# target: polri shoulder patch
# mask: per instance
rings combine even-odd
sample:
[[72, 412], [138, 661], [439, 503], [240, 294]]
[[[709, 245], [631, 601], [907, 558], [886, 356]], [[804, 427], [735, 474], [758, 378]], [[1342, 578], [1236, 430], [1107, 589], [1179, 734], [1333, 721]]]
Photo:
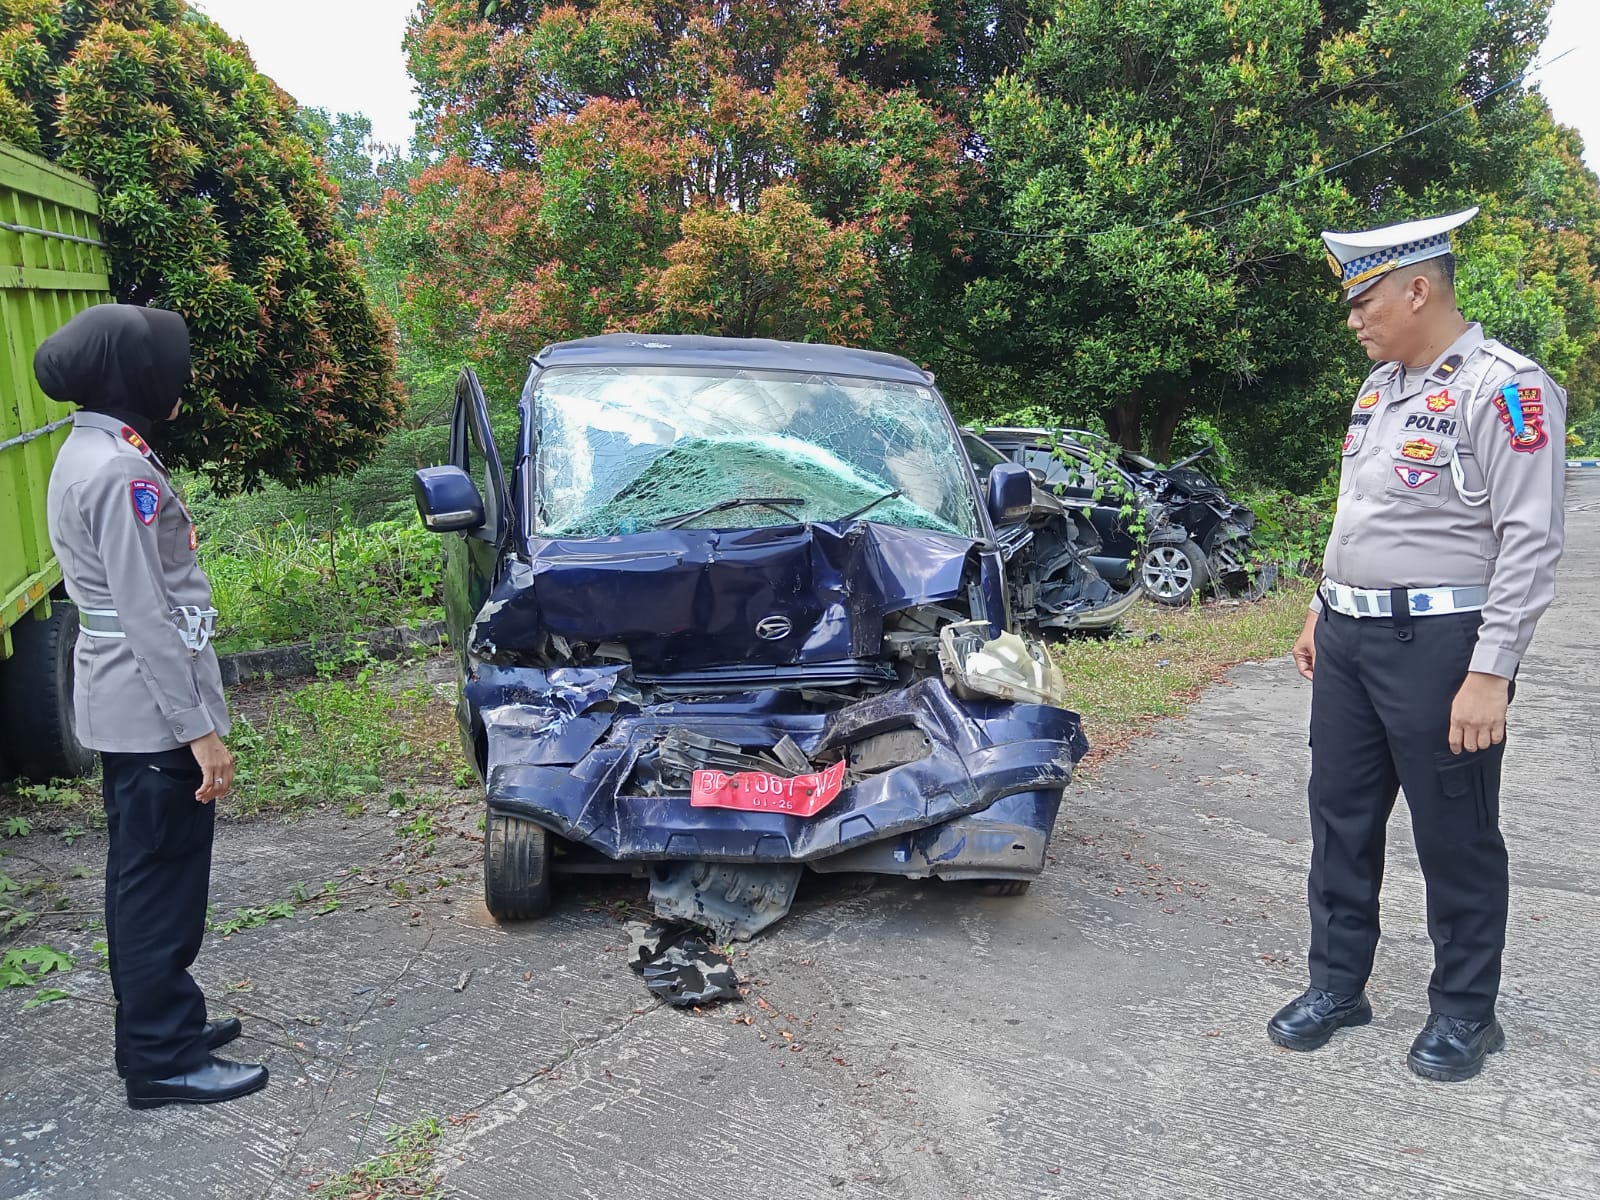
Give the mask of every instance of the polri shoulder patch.
[[132, 481], [130, 485], [131, 498], [137, 519], [145, 526], [151, 525], [156, 519], [159, 513], [160, 489], [156, 482], [142, 479]]
[[1455, 374], [1463, 361], [1463, 356], [1456, 354], [1451, 354], [1439, 364], [1434, 373], [1438, 377], [1442, 379], [1448, 379]]
[[1521, 387], [1511, 384], [1493, 399], [1499, 416], [1509, 435], [1512, 449], [1524, 453], [1534, 453], [1549, 445], [1550, 439], [1544, 427], [1544, 406], [1539, 388]]

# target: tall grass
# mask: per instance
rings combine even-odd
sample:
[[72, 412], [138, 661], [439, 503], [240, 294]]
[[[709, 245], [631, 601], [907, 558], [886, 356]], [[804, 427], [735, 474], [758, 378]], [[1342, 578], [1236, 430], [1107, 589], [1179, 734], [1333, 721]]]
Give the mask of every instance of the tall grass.
[[417, 522], [383, 521], [360, 527], [342, 521], [327, 530], [317, 530], [301, 521], [288, 519], [209, 537], [201, 546], [201, 564], [211, 581], [219, 619], [216, 647], [222, 654], [294, 642], [335, 640], [375, 627], [416, 623], [441, 617], [442, 549], [440, 538], [423, 530]]

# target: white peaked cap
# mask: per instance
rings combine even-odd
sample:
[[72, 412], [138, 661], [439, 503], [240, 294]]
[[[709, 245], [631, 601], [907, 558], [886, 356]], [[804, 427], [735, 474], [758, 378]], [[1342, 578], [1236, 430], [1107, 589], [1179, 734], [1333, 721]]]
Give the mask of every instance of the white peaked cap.
[[1328, 261], [1345, 292], [1345, 300], [1353, 299], [1388, 272], [1451, 253], [1450, 231], [1464, 224], [1481, 210], [1475, 207], [1444, 216], [1401, 223], [1359, 232], [1323, 232], [1321, 236], [1328, 250]]

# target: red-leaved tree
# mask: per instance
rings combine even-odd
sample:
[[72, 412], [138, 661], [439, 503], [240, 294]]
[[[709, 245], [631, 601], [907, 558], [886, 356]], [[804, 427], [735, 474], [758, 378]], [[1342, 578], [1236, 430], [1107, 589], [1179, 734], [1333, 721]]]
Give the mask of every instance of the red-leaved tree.
[[553, 340], [629, 328], [899, 345], [938, 278], [961, 256], [960, 212], [978, 178], [968, 122], [969, 96], [990, 77], [1021, 23], [1009, 7], [974, 8], [932, 0], [580, 0], [562, 5], [513, 0], [424, 0], [408, 33], [409, 60], [443, 157], [404, 195], [390, 194], [377, 234], [379, 253], [413, 264], [408, 281], [412, 330], [443, 348], [465, 350], [508, 384], [532, 353]]

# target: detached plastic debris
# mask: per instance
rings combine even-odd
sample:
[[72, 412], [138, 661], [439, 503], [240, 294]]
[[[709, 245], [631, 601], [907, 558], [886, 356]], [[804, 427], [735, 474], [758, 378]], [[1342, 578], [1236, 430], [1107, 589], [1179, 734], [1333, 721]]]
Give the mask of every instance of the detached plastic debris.
[[657, 920], [647, 927], [630, 926], [631, 945], [628, 966], [643, 977], [648, 990], [671, 1005], [682, 1007], [700, 1006], [739, 998], [738, 979], [730, 960], [708, 944], [701, 930], [678, 922]]
[[988, 622], [968, 621], [949, 624], [940, 631], [940, 658], [946, 683], [959, 698], [989, 697], [1025, 703], [1064, 706], [1066, 685], [1042, 643], [1025, 640], [1008, 631], [991, 640], [987, 639]]

